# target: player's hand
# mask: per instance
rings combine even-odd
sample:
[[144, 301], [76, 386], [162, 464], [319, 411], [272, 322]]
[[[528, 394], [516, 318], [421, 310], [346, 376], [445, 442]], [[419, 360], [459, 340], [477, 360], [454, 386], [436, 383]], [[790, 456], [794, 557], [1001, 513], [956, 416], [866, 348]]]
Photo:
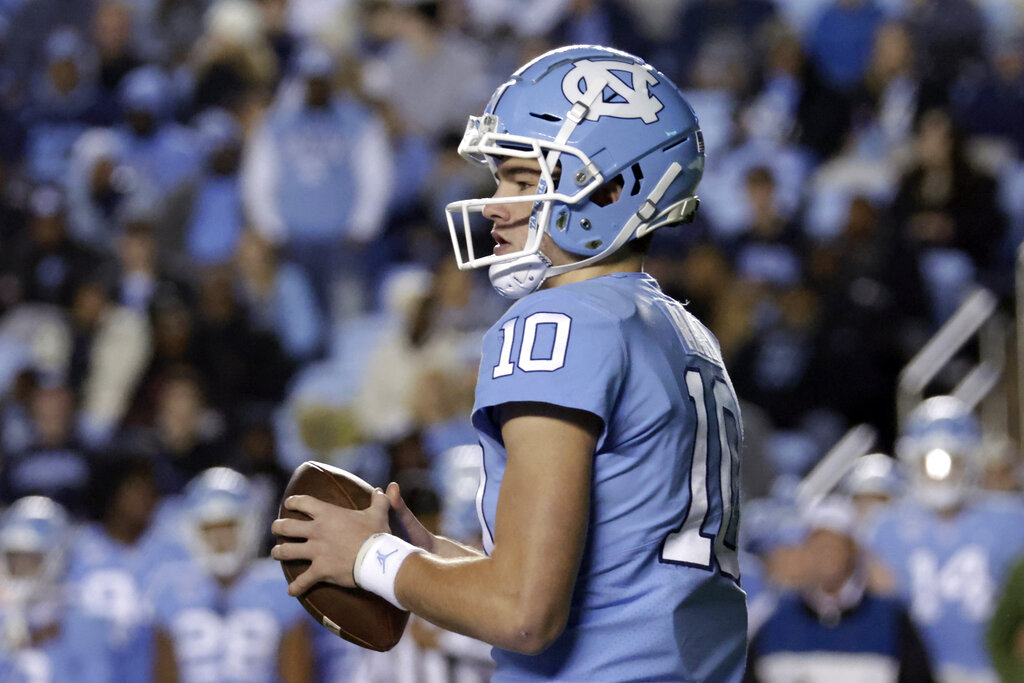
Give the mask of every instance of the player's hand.
[[411, 543], [431, 553], [436, 553], [435, 545], [436, 537], [424, 527], [408, 507], [402, 498], [399, 485], [395, 482], [391, 482], [387, 487], [386, 494], [392, 508], [398, 516], [408, 535]]
[[348, 587], [354, 587], [353, 570], [356, 556], [363, 542], [375, 533], [386, 533], [390, 531], [388, 523], [389, 498], [378, 489], [372, 495], [369, 507], [362, 510], [349, 510], [306, 495], [289, 496], [284, 502], [284, 508], [306, 514], [310, 520], [279, 518], [270, 527], [275, 535], [305, 540], [305, 542], [286, 542], [276, 545], [270, 553], [275, 560], [308, 560], [312, 564], [289, 585], [288, 593], [293, 596], [299, 596], [321, 581]]

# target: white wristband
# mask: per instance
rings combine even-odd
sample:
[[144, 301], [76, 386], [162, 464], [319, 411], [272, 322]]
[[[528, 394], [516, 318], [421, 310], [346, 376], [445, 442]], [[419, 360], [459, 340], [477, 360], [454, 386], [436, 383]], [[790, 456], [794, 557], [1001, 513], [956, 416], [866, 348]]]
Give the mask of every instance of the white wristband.
[[391, 534], [379, 533], [368, 537], [358, 551], [353, 569], [353, 575], [356, 585], [381, 597], [400, 609], [407, 609], [399, 603], [395, 593], [395, 584], [398, 573], [406, 558], [411, 554], [425, 552], [422, 548], [417, 547]]

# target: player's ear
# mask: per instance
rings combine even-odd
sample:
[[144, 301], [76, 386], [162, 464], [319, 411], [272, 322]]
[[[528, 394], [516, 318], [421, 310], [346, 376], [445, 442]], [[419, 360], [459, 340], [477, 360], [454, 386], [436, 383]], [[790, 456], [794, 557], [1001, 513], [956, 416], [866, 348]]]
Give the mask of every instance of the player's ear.
[[624, 184], [623, 176], [621, 174], [597, 188], [591, 195], [590, 200], [599, 206], [604, 207], [617, 201], [621, 194]]

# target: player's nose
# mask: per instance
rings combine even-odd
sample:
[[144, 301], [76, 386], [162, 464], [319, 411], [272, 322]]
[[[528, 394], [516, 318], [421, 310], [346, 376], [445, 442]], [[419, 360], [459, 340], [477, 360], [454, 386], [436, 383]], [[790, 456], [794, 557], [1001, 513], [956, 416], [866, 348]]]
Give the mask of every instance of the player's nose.
[[507, 222], [509, 215], [508, 204], [500, 203], [487, 203], [482, 210], [482, 215], [487, 219], [493, 222], [498, 223]]

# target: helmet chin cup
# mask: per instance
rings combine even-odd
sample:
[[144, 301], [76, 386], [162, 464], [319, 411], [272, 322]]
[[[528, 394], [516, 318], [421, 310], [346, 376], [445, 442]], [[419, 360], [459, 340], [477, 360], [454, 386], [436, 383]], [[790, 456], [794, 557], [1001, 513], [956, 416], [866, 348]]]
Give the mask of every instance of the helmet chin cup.
[[539, 251], [532, 254], [528, 254], [511, 261], [492, 264], [489, 268], [489, 277], [493, 287], [502, 296], [513, 299], [518, 299], [537, 290], [543, 283], [547, 277], [552, 262]]

